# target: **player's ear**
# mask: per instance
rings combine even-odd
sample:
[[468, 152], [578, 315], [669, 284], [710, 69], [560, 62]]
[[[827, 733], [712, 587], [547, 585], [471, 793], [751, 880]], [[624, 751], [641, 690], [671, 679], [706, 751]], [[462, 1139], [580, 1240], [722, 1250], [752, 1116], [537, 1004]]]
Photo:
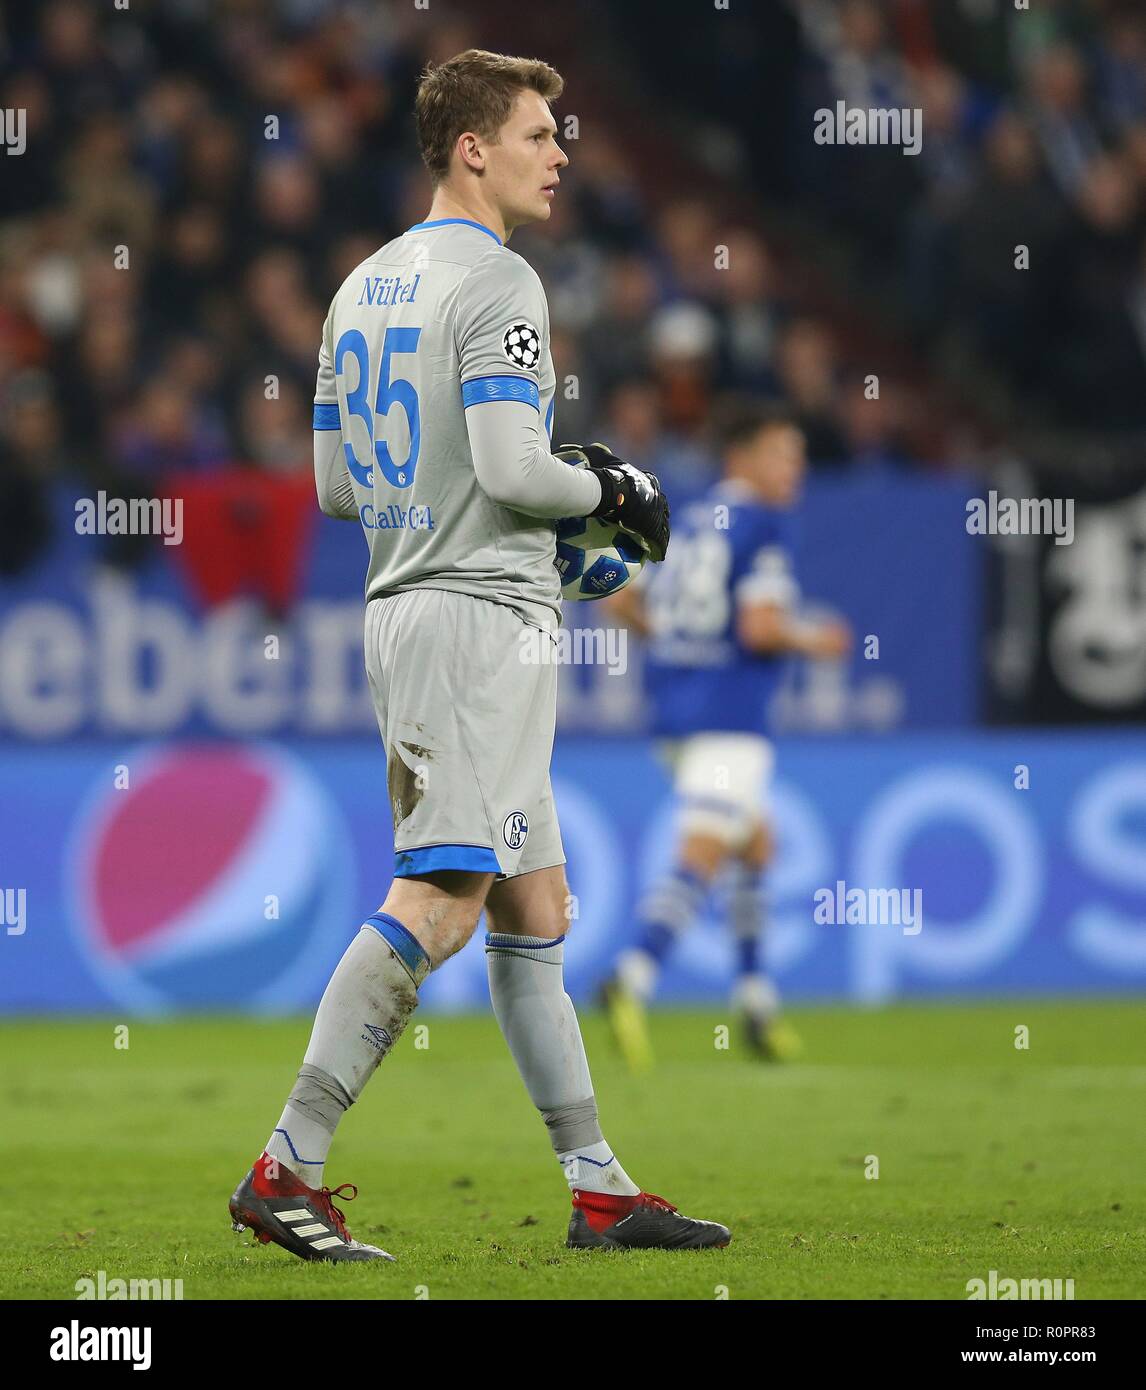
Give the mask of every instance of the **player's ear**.
[[485, 165], [485, 154], [481, 144], [480, 137], [473, 132], [463, 132], [458, 138], [455, 148], [463, 165], [478, 172], [484, 171]]

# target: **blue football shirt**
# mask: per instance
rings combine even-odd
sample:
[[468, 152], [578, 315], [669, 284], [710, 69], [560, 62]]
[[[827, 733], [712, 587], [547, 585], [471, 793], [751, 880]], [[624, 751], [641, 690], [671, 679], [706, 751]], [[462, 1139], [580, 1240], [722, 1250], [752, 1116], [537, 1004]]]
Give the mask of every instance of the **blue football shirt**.
[[752, 652], [736, 636], [736, 610], [741, 602], [769, 602], [790, 608], [799, 596], [792, 566], [793, 513], [767, 506], [751, 489], [738, 482], [725, 480], [673, 518], [672, 538], [664, 564], [649, 568], [644, 589], [652, 632], [646, 665], [646, 687], [653, 706], [653, 733], [675, 738], [706, 731], [765, 733], [768, 706], [784, 674], [789, 658]]

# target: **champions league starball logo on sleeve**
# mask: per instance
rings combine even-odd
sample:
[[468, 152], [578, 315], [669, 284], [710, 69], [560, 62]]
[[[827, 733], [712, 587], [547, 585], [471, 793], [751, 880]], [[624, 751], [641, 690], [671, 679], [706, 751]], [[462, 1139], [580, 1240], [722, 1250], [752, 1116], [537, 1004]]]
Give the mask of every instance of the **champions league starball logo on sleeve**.
[[71, 924], [82, 954], [111, 999], [138, 1013], [216, 1008], [286, 1010], [312, 1002], [353, 928], [354, 865], [347, 829], [336, 806], [302, 763], [278, 750], [247, 745], [177, 745], [125, 756], [130, 786], [101, 788], [78, 818], [70, 849]]
[[534, 326], [526, 322], [520, 322], [507, 329], [503, 337], [503, 351], [508, 361], [515, 366], [533, 371], [537, 366], [540, 358], [540, 334]]

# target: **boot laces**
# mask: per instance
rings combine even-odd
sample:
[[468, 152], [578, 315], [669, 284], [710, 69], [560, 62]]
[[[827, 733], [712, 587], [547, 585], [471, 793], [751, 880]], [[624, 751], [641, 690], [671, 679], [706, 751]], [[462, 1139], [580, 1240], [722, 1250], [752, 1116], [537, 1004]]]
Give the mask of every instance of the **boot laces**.
[[672, 1213], [676, 1213], [679, 1209], [663, 1198], [654, 1194], [646, 1193], [642, 1193], [639, 1199], [639, 1205], [665, 1210]]
[[316, 1203], [324, 1213], [329, 1217], [338, 1233], [349, 1243], [351, 1239], [346, 1227], [344, 1214], [331, 1200], [336, 1196], [345, 1201], [354, 1200], [359, 1192], [355, 1184], [345, 1183], [334, 1189], [325, 1186], [319, 1190], [316, 1196]]

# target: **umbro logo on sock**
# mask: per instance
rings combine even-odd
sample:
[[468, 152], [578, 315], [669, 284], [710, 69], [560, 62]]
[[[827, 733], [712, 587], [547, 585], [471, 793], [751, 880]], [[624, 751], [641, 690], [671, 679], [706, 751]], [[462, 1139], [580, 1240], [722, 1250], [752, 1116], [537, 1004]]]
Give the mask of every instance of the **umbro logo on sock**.
[[392, 1043], [392, 1037], [385, 1028], [364, 1023], [365, 1032], [362, 1036], [362, 1041], [366, 1042], [380, 1051], [390, 1047]]

